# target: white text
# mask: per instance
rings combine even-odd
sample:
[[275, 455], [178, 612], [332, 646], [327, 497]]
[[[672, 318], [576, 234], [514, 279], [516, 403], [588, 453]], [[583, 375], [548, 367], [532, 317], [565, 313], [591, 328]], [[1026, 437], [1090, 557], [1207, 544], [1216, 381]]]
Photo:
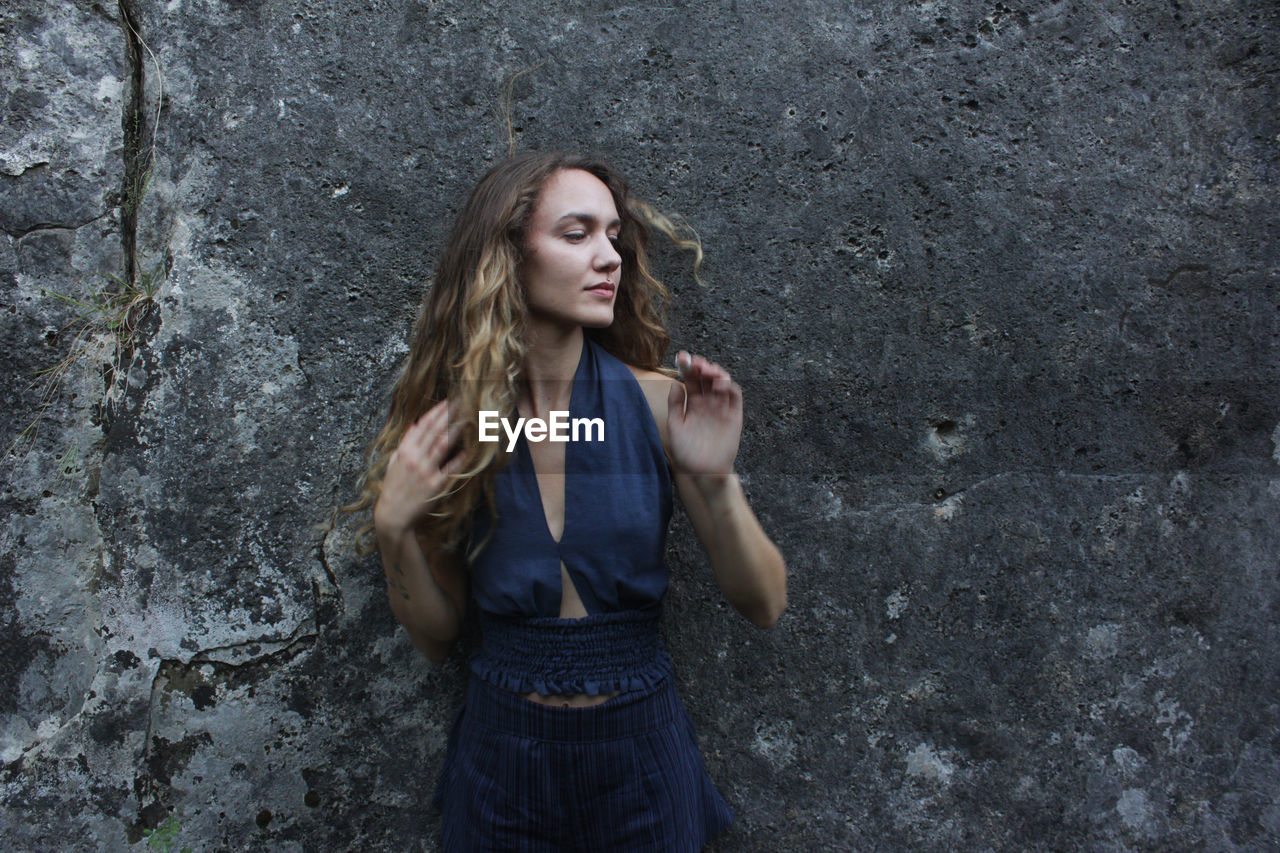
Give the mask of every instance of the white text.
[[527, 441], [542, 441], [563, 442], [584, 440], [589, 442], [604, 441], [604, 423], [602, 418], [569, 418], [569, 411], [551, 410], [548, 419], [517, 417], [513, 426], [508, 419], [500, 417], [498, 411], [482, 410], [479, 414], [479, 442], [493, 442], [501, 440], [497, 430], [499, 423], [508, 439], [507, 452], [513, 451], [522, 430]]

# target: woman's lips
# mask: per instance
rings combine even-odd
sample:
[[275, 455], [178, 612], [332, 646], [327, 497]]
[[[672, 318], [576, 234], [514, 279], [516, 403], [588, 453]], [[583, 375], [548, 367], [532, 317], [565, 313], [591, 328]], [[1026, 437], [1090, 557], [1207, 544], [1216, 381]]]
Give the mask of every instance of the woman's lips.
[[591, 293], [599, 295], [603, 297], [613, 297], [617, 286], [610, 284], [602, 283], [586, 289]]

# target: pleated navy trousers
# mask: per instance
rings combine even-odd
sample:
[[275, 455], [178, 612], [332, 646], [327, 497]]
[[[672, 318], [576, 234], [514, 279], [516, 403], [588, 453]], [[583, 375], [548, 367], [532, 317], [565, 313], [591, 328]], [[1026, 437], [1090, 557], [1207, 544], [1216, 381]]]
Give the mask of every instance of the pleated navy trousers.
[[582, 708], [552, 707], [538, 704], [472, 676], [463, 708], [453, 727], [435, 802], [442, 811], [442, 848], [450, 853], [477, 851], [546, 851], [696, 851], [731, 822], [734, 815], [706, 773], [691, 722], [669, 677], [654, 687], [622, 694], [598, 706]]

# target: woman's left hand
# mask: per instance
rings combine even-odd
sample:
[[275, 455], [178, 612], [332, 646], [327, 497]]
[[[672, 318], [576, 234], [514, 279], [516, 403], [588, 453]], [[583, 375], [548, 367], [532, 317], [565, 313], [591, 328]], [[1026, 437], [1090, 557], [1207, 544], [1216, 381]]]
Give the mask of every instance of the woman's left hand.
[[743, 419], [742, 391], [725, 369], [700, 356], [692, 356], [683, 349], [677, 353], [677, 364], [681, 369], [684, 385], [673, 383], [668, 396], [668, 422], [672, 460], [678, 472], [691, 474], [726, 475], [732, 473], [740, 438]]

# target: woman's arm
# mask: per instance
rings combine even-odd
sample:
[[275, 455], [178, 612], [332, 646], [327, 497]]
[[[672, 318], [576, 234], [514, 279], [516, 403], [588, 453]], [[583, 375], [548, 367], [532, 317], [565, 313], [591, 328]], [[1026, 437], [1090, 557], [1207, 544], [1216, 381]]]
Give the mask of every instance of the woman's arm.
[[396, 618], [405, 629], [416, 648], [434, 662], [441, 663], [447, 658], [465, 617], [466, 581], [465, 565], [458, 556], [442, 549], [428, 549], [412, 530], [397, 533], [379, 528], [377, 533], [380, 552], [382, 556], [390, 606]]
[[434, 406], [407, 430], [390, 458], [372, 518], [386, 577], [390, 606], [398, 621], [404, 626], [416, 648], [437, 663], [445, 659], [461, 627], [466, 601], [466, 573], [462, 559], [424, 541], [414, 530], [439, 495], [447, 488], [449, 477], [461, 464], [460, 451], [444, 461], [457, 436], [457, 428], [449, 429], [447, 401]]
[[761, 628], [769, 628], [777, 621], [787, 604], [786, 566], [780, 551], [763, 530], [747, 501], [738, 476], [732, 473], [717, 475], [701, 474], [695, 475], [676, 473], [676, 485], [693, 527], [706, 551], [718, 584], [726, 599], [751, 622]]
[[763, 530], [746, 499], [739, 480], [733, 470], [742, 423], [741, 390], [724, 369], [698, 357], [690, 357], [682, 352], [679, 357], [687, 360], [684, 385], [655, 372], [634, 369], [652, 409], [664, 446], [675, 470], [676, 486], [698, 538], [706, 551], [720, 589], [730, 603], [752, 623], [763, 628], [772, 627], [787, 604], [786, 565], [780, 551]]

